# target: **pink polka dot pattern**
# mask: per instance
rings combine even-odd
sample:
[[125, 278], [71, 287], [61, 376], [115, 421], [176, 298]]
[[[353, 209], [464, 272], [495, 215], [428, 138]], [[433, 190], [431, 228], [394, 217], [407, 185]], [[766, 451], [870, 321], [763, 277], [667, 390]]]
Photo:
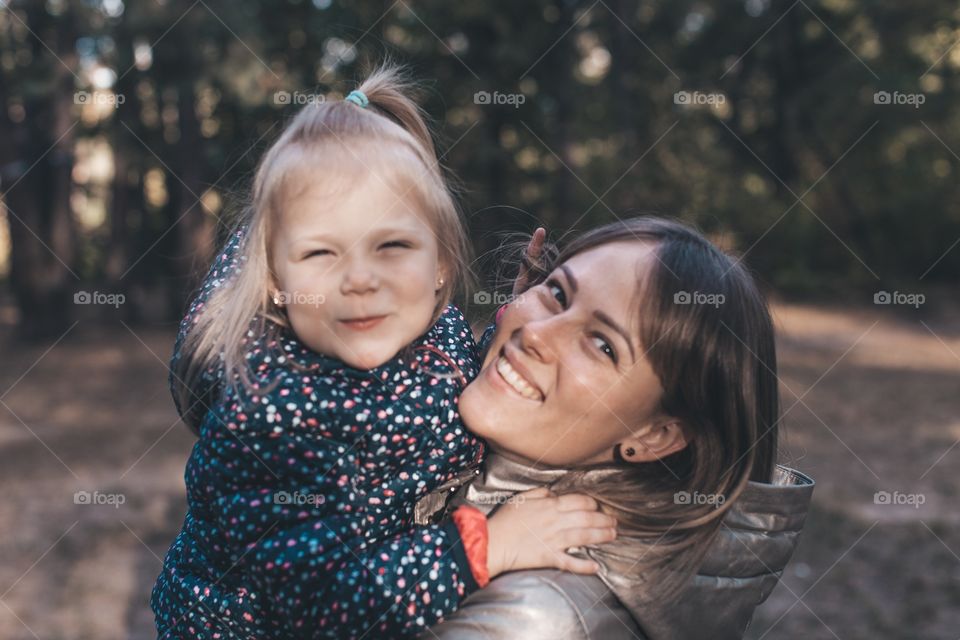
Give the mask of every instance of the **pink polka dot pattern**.
[[[306, 349], [293, 335], [274, 326], [269, 336], [248, 333], [247, 356], [257, 389], [225, 384], [223, 370], [208, 371], [196, 395], [209, 400], [185, 473], [188, 507], [183, 527], [167, 554], [151, 600], [160, 638], [236, 638], [413, 637], [452, 611], [476, 587], [456, 527], [450, 523], [425, 527], [413, 525], [413, 507], [419, 498], [482, 460], [483, 444], [463, 427], [456, 405], [460, 391], [477, 374], [478, 354], [468, 323], [452, 305], [422, 337], [383, 367], [364, 372]], [[173, 358], [208, 295], [240, 266], [235, 254], [243, 235], [236, 234], [215, 262], [183, 322]]]

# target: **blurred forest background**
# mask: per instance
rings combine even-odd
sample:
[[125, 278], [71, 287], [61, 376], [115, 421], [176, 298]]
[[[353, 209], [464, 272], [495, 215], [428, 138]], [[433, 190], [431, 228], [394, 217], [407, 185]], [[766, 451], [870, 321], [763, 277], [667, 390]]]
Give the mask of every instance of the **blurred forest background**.
[[[341, 99], [384, 54], [409, 65], [426, 86], [425, 107], [436, 122], [443, 161], [460, 180], [477, 255], [489, 256], [504, 234], [546, 225], [553, 237], [642, 211], [681, 216], [741, 255], [775, 296], [786, 421], [785, 460], [816, 477], [819, 486], [797, 557], [751, 629], [751, 638], [955, 638], [960, 619], [960, 535], [954, 449], [960, 440], [960, 325], [956, 320], [960, 249], [960, 4], [941, 0], [547, 0], [482, 2], [297, 0], [0, 0], [0, 355], [0, 483], [0, 638], [152, 638], [149, 590], [185, 512], [182, 473], [193, 440], [174, 413], [165, 384], [173, 331], [216, 246], [221, 221], [242, 200], [257, 160], [298, 108], [314, 100]], [[78, 490], [115, 495], [114, 504], [78, 503]], [[877, 502], [882, 491], [914, 496], [913, 503]], [[495, 306], [473, 304], [471, 317], [489, 316]], [[474, 271], [492, 275], [497, 264], [487, 260]]]
[[[124, 315], [129, 319], [177, 319], [186, 296], [211, 254], [217, 219], [241, 196], [258, 157], [305, 100], [341, 97], [362, 74], [364, 64], [389, 52], [428, 84], [426, 108], [437, 120], [444, 160], [463, 181], [466, 209], [481, 255], [498, 241], [490, 232], [531, 229], [538, 221], [555, 230], [589, 226], [637, 211], [654, 211], [690, 219], [748, 257], [750, 264], [781, 292], [824, 297], [955, 282], [960, 266], [960, 180], [960, 114], [952, 108], [960, 89], [955, 2], [816, 2], [629, 2], [624, 0], [467, 3], [208, 0], [35, 0], [0, 3], [0, 173], [5, 219], [0, 222], [0, 276], [7, 282], [23, 332], [44, 337], [60, 335], [78, 311], [72, 295], [87, 288], [125, 294]], [[507, 97], [485, 103], [478, 92]], [[877, 91], [895, 97], [877, 104]]]

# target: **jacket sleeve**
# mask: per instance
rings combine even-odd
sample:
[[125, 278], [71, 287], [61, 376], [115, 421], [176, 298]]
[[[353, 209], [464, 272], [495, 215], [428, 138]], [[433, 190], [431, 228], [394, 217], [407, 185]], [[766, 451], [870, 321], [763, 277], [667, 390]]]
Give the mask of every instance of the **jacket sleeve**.
[[[465, 596], [477, 589], [457, 528], [452, 524], [407, 528], [386, 537], [368, 535], [385, 512], [379, 510], [384, 497], [361, 494], [354, 481], [363, 474], [379, 473], [364, 466], [361, 452], [367, 443], [362, 434], [340, 429], [335, 411], [325, 423], [312, 426], [302, 422], [283, 405], [290, 393], [282, 383], [261, 399], [251, 411], [228, 410], [219, 429], [208, 426], [203, 431], [210, 450], [206, 502], [228, 546], [228, 562], [249, 581], [273, 619], [282, 620], [289, 634], [295, 638], [358, 637], [372, 631], [371, 637], [412, 637], [456, 608]], [[449, 384], [443, 393], [455, 393], [455, 385]], [[446, 419], [446, 409], [437, 408], [440, 419]], [[337, 377], [336, 384], [352, 384]]]

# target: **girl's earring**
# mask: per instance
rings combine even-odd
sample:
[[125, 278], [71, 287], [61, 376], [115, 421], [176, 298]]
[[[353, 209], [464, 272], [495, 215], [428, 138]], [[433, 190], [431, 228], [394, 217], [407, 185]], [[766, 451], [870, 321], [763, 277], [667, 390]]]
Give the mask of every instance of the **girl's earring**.
[[278, 292], [275, 292], [272, 299], [274, 304], [275, 305], [279, 307], [281, 306], [281, 302], [280, 297]]
[[439, 289], [443, 287], [445, 281], [442, 277], [438, 279], [437, 285], [437, 289]]

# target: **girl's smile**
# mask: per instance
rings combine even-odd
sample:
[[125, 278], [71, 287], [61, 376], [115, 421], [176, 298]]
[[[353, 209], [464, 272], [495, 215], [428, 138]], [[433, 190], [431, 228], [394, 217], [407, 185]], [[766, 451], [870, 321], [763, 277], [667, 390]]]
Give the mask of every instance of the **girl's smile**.
[[379, 325], [387, 316], [385, 315], [381, 315], [377, 316], [373, 316], [358, 318], [342, 320], [340, 322], [350, 329], [358, 331], [365, 331], [373, 328]]

